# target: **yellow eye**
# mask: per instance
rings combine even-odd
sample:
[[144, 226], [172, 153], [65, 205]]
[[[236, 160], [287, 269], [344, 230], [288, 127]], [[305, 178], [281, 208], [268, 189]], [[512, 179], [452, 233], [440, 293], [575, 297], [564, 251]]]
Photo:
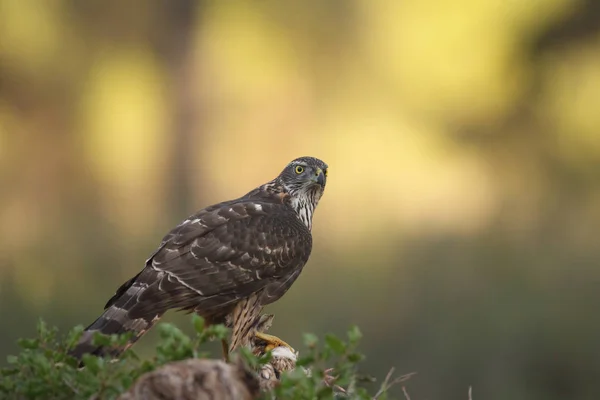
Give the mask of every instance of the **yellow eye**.
[[295, 172], [298, 174], [302, 174], [300, 173], [304, 172], [304, 167], [299, 165], [295, 167]]
[[328, 173], [328, 171], [326, 168], [323, 172], [325, 177], [327, 177]]

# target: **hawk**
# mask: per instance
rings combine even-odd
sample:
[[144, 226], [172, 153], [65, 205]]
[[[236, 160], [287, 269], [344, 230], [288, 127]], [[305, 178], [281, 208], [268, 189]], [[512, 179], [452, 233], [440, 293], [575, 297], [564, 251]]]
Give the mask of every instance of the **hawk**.
[[[210, 324], [224, 323], [232, 329], [231, 340], [222, 342], [225, 358], [237, 347], [250, 345], [255, 336], [276, 346], [288, 344], [273, 336], [264, 334], [254, 329], [264, 306], [274, 302], [283, 296], [298, 277], [309, 258], [312, 247], [312, 218], [326, 185], [328, 166], [321, 160], [311, 157], [301, 157], [290, 162], [276, 178], [252, 190], [241, 197], [209, 206], [187, 218], [166, 235], [157, 249], [147, 260], [143, 269], [120, 287], [106, 305], [103, 314], [87, 327], [71, 354], [79, 359], [86, 353], [117, 356], [141, 337], [171, 308], [199, 314]], [[129, 343], [122, 349], [109, 349], [92, 345], [92, 339], [95, 332], [106, 334], [132, 333]]]

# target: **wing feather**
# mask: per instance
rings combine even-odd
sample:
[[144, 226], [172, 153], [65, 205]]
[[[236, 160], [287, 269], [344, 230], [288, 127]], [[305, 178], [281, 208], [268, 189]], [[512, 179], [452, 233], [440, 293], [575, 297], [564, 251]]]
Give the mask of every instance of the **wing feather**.
[[146, 288], [136, 297], [128, 300], [134, 303], [127, 306], [133, 316], [173, 308], [189, 309], [193, 308], [205, 312], [226, 307], [263, 289], [265, 305], [281, 297], [296, 278], [310, 255], [312, 244], [310, 232], [291, 210], [280, 203], [242, 198], [237, 201], [223, 203], [203, 210], [184, 221], [164, 237], [160, 247], [147, 261], [145, 269], [127, 284], [142, 282]]

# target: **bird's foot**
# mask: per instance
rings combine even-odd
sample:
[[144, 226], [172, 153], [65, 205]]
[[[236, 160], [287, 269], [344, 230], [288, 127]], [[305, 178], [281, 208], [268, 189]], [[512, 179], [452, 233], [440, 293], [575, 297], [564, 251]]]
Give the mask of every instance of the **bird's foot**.
[[284, 341], [278, 337], [268, 334], [261, 332], [256, 332], [254, 340], [255, 346], [264, 352], [270, 351], [278, 347], [285, 347], [291, 350], [293, 354], [297, 353], [294, 348]]

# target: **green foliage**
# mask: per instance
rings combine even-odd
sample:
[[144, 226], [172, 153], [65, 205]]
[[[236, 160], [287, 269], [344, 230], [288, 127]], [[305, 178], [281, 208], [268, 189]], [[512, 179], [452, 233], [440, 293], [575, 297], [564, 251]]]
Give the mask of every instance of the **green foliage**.
[[[374, 397], [368, 394], [366, 390], [358, 386], [360, 378], [357, 372], [357, 364], [365, 357], [355, 350], [362, 335], [358, 327], [352, 327], [348, 333], [348, 342], [331, 334], [325, 335], [323, 346], [319, 346], [319, 339], [313, 334], [304, 334], [304, 343], [307, 349], [297, 362], [297, 369], [290, 373], [282, 375], [281, 383], [274, 391], [277, 398], [295, 400], [323, 399], [346, 398], [370, 400]], [[323, 384], [324, 378], [331, 369], [336, 378], [332, 385]], [[333, 390], [336, 385], [345, 389], [341, 394], [339, 390]]]
[[[59, 339], [57, 329], [48, 327], [42, 320], [37, 325], [37, 339], [19, 339], [20, 354], [8, 356], [9, 367], [0, 371], [0, 398], [22, 399], [114, 399], [123, 392], [141, 375], [169, 362], [190, 358], [211, 357], [208, 353], [201, 351], [200, 346], [209, 340], [226, 338], [229, 332], [222, 324], [206, 327], [201, 317], [193, 315], [192, 322], [196, 332], [191, 338], [173, 325], [164, 323], [158, 325], [160, 337], [155, 356], [149, 360], [142, 360], [129, 348], [116, 360], [86, 354], [82, 360], [84, 368], [80, 368], [76, 359], [67, 354], [76, 344], [83, 331], [81, 326], [76, 327]], [[358, 386], [357, 365], [364, 357], [356, 351], [362, 333], [354, 326], [348, 333], [348, 341], [343, 340], [333, 335], [326, 335], [322, 346], [316, 335], [306, 334], [304, 355], [299, 359], [295, 371], [281, 374], [281, 384], [275, 388], [274, 393], [277, 398], [294, 400], [331, 399], [339, 397], [358, 399], [370, 399], [374, 397]], [[241, 349], [239, 353], [250, 367], [257, 368], [271, 360], [271, 353], [256, 358], [248, 349]], [[127, 335], [111, 336], [96, 334], [93, 340], [97, 345], [114, 346], [123, 345], [127, 340]], [[325, 371], [333, 367], [336, 378], [334, 385], [324, 384]], [[346, 393], [334, 394], [333, 385], [344, 387]], [[272, 399], [271, 394], [263, 394], [265, 399]]]

